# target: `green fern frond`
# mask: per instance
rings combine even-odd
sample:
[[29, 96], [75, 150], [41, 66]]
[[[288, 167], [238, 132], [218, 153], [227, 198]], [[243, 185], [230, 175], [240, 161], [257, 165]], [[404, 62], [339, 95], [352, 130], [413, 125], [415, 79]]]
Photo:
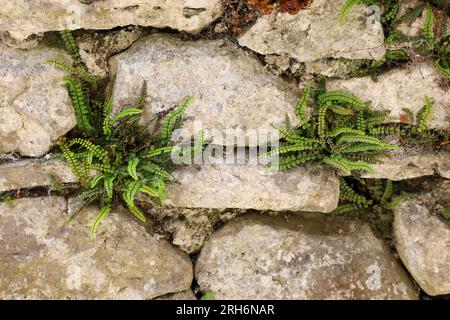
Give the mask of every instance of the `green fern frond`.
[[292, 168], [296, 167], [305, 163], [319, 159], [323, 157], [323, 154], [320, 152], [313, 152], [309, 153], [305, 153], [293, 155], [288, 156], [282, 159], [276, 164], [270, 164], [265, 168], [268, 172], [276, 170], [288, 170]]
[[173, 180], [174, 180], [174, 177], [169, 173], [163, 169], [159, 166], [153, 163], [147, 163], [146, 165], [142, 167], [142, 169], [151, 173], [155, 175], [160, 176], [166, 179]]
[[305, 113], [306, 108], [310, 99], [311, 92], [311, 88], [308, 84], [304, 89], [304, 91], [303, 95], [298, 101], [297, 105], [295, 109], [295, 114], [296, 114], [301, 126], [307, 122], [306, 116]]
[[76, 139], [72, 139], [69, 143], [69, 146], [78, 145], [84, 148], [90, 152], [99, 159], [105, 164], [109, 164], [109, 159], [107, 151], [106, 151], [100, 146], [93, 143], [88, 140], [80, 138], [74, 138]]
[[84, 133], [89, 134], [93, 133], [93, 128], [89, 120], [90, 109], [88, 100], [81, 84], [78, 80], [72, 77], [68, 76], [69, 77], [63, 77], [63, 80], [68, 90], [69, 96], [70, 96], [75, 113], [77, 121], [78, 126]]
[[93, 240], [95, 236], [96, 231], [101, 221], [110, 213], [111, 209], [111, 204], [105, 204], [101, 209], [101, 210], [97, 216], [94, 220], [91, 226], [90, 235], [91, 240]]
[[316, 149], [320, 147], [321, 146], [317, 144], [313, 144], [306, 142], [298, 142], [297, 144], [291, 145], [282, 146], [265, 154], [264, 156], [269, 158], [274, 156], [277, 155], [286, 154], [286, 153], [302, 151], [307, 150], [312, 150]]
[[192, 101], [193, 97], [190, 96], [185, 99], [181, 104], [166, 117], [162, 125], [161, 132], [161, 140], [165, 142], [170, 140], [171, 137], [174, 130], [177, 129], [177, 124], [179, 124], [188, 106]]
[[432, 51], [435, 45], [434, 28], [434, 21], [435, 19], [434, 14], [432, 8], [430, 4], [426, 4], [428, 5], [425, 8], [425, 19], [423, 29], [423, 34], [427, 41], [428, 45]]
[[69, 30], [64, 30], [60, 32], [60, 34], [64, 47], [69, 54], [71, 55], [77, 65], [81, 63], [81, 57], [79, 53], [79, 48], [72, 34]]
[[71, 75], [77, 76], [81, 79], [89, 83], [92, 83], [99, 79], [96, 76], [89, 73], [85, 70], [83, 66], [74, 67], [70, 65], [64, 61], [56, 59], [51, 59], [46, 61], [46, 63], [53, 66], [54, 67]]
[[143, 157], [146, 158], [152, 158], [167, 153], [171, 153], [178, 148], [171, 146], [167, 147], [163, 147], [152, 150], [146, 153]]
[[333, 215], [342, 215], [355, 212], [362, 209], [357, 205], [355, 204], [343, 204], [345, 205], [340, 205], [334, 210], [329, 214]]
[[66, 144], [60, 144], [59, 146], [65, 159], [69, 165], [73, 173], [77, 179], [81, 181], [86, 179], [86, 175], [81, 172], [77, 159], [75, 155]]
[[388, 202], [391, 198], [394, 190], [393, 189], [393, 182], [390, 180], [386, 180], [386, 184], [385, 189], [382, 196], [379, 202], [383, 204]]
[[145, 223], [146, 221], [145, 215], [144, 215], [143, 211], [139, 208], [133, 203], [126, 203], [126, 204], [128, 208], [138, 220]]
[[318, 132], [319, 136], [321, 139], [325, 139], [327, 131], [326, 112], [327, 114], [328, 108], [327, 106], [321, 106], [319, 110], [318, 119]]
[[95, 188], [100, 181], [105, 178], [105, 175], [101, 174], [100, 174], [96, 176], [91, 180], [90, 186], [91, 188]]
[[346, 134], [361, 135], [365, 135], [365, 132], [360, 130], [344, 127], [340, 127], [342, 128], [338, 128], [328, 133], [327, 136], [331, 138], [336, 137], [342, 134]]
[[356, 127], [359, 132], [363, 132], [365, 135], [366, 129], [367, 131], [366, 116], [366, 112], [364, 111], [360, 111], [359, 113], [358, 111], [356, 122]]
[[135, 157], [134, 157], [129, 160], [127, 169], [129, 174], [134, 180], [138, 180], [137, 167], [139, 163], [139, 158]]
[[111, 122], [114, 123], [125, 117], [128, 117], [138, 115], [142, 113], [143, 112], [141, 109], [133, 108], [127, 108], [123, 110], [115, 116], [113, 118]]
[[349, 166], [348, 167], [348, 163], [343, 157], [339, 156], [333, 155], [332, 156], [326, 157], [323, 160], [324, 163], [335, 169], [344, 173], [345, 174], [349, 175], [351, 174], [351, 170]]
[[343, 153], [354, 153], [370, 151], [379, 151], [394, 150], [398, 149], [398, 147], [394, 145], [386, 144], [379, 145], [373, 144], [361, 144], [359, 145], [350, 145], [343, 148], [338, 152]]
[[104, 178], [104, 188], [107, 198], [107, 199], [111, 200], [113, 199], [114, 189], [114, 183], [115, 177], [113, 176], [108, 176]]
[[339, 19], [340, 23], [343, 24], [345, 23], [346, 18], [352, 9], [357, 5], [362, 3], [362, 1], [360, 0], [346, 0], [346, 1], [343, 5], [340, 10]]
[[371, 136], [364, 135], [344, 134], [338, 139], [337, 144], [350, 143], [356, 143], [358, 142], [368, 144], [372, 144], [382, 146], [383, 142], [376, 138]]
[[147, 194], [153, 197], [159, 197], [160, 193], [159, 190], [156, 189], [146, 185], [143, 185], [139, 191]]
[[428, 96], [426, 96], [425, 99], [426, 102], [424, 107], [422, 107], [421, 111], [420, 109], [417, 115], [417, 122], [416, 126], [419, 133], [424, 131], [427, 127], [427, 124], [431, 116], [432, 112], [432, 108], [433, 104]]
[[363, 207], [366, 208], [372, 205], [373, 201], [369, 199], [368, 199], [364, 196], [359, 194], [353, 190], [343, 177], [339, 177], [340, 185], [340, 197], [342, 200], [346, 200], [355, 204], [359, 207]]
[[139, 109], [143, 109], [144, 108], [147, 96], [147, 82], [148, 81], [144, 80], [141, 90], [140, 96], [139, 98], [135, 104], [135, 108]]
[[347, 104], [353, 107], [357, 111], [366, 110], [368, 105], [364, 103], [358, 98], [352, 94], [342, 91], [330, 91], [320, 95], [318, 98], [318, 102], [319, 106], [328, 105], [326, 104], [332, 105], [333, 103], [340, 104]]
[[436, 70], [450, 81], [450, 68], [447, 68], [441, 65], [441, 60], [439, 59], [435, 62], [435, 66]]

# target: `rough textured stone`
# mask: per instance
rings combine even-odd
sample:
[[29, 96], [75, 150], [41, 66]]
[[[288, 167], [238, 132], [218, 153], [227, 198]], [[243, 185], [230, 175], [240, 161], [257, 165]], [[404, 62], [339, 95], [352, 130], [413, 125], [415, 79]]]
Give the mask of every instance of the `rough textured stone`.
[[427, 176], [437, 173], [446, 178], [450, 178], [450, 152], [444, 150], [439, 152], [430, 150], [405, 146], [393, 151], [386, 157], [381, 158], [382, 163], [372, 165], [375, 171], [374, 173], [363, 173], [364, 178], [388, 179], [396, 181], [400, 180], [418, 178], [416, 177]]
[[0, 204], [0, 275], [0, 299], [150, 299], [170, 293], [189, 290], [192, 279], [192, 265], [188, 256], [164, 241], [155, 240], [130, 214], [119, 210], [110, 214], [99, 227], [95, 241], [89, 239], [90, 224], [98, 212], [97, 208], [91, 208], [83, 212], [67, 226], [67, 201], [59, 197], [14, 200], [12, 205]]
[[329, 212], [335, 209], [338, 203], [339, 191], [339, 183], [335, 175], [323, 169], [310, 169], [302, 167], [296, 168], [286, 172], [281, 172], [271, 175], [265, 175], [263, 165], [227, 165], [210, 165], [182, 167], [175, 170], [173, 174], [178, 183], [168, 187], [168, 195], [165, 204], [169, 205], [187, 207], [220, 208], [233, 208], [284, 211], [282, 210], [299, 211]]
[[18, 189], [45, 186], [50, 186], [55, 182], [70, 183], [78, 181], [65, 161], [53, 161], [31, 160], [24, 160], [1, 165], [0, 166], [0, 192], [3, 191]]
[[[408, 270], [423, 290], [428, 294], [434, 296], [439, 295], [450, 294], [450, 221], [443, 218], [437, 215], [437, 211], [448, 209], [450, 206], [450, 182], [446, 181], [440, 187], [433, 190], [432, 194], [423, 194], [417, 199], [412, 199], [405, 202], [395, 211], [394, 232], [396, 248], [402, 261]], [[439, 193], [438, 197], [435, 193]]]
[[364, 101], [371, 102], [371, 108], [375, 110], [390, 110], [390, 114], [386, 120], [390, 122], [399, 122], [404, 108], [409, 108], [416, 114], [425, 104], [425, 96], [429, 97], [435, 102], [432, 110], [432, 114], [428, 126], [430, 128], [445, 129], [449, 127], [450, 119], [450, 91], [440, 85], [440, 75], [430, 63], [423, 63], [419, 64], [412, 64], [406, 67], [392, 70], [379, 76], [376, 81], [368, 77], [356, 78], [344, 80], [334, 80], [327, 83], [328, 90], [343, 90], [348, 91], [354, 94]]
[[327, 58], [372, 59], [381, 59], [385, 52], [383, 31], [381, 27], [376, 26], [369, 28], [367, 24], [368, 16], [363, 6], [357, 6], [349, 15], [345, 24], [339, 23], [339, 9], [345, 1], [341, 0], [333, 1], [321, 0], [315, 0], [309, 9], [301, 11], [295, 15], [277, 12], [259, 18], [254, 26], [249, 29], [239, 40], [240, 45], [247, 47], [261, 54], [287, 54], [301, 62], [309, 62]]
[[109, 73], [108, 58], [115, 54], [123, 51], [129, 47], [138, 39], [143, 36], [144, 32], [142, 28], [131, 26], [118, 30], [114, 30], [106, 32], [99, 32], [91, 31], [85, 32], [78, 37], [76, 39], [80, 49], [80, 54], [83, 61], [91, 73], [103, 78]]
[[192, 290], [189, 290], [181, 292], [167, 295], [158, 298], [155, 300], [197, 300], [196, 296], [195, 295]]
[[[170, 35], [154, 34], [134, 44], [129, 50], [110, 59], [111, 73], [116, 76], [113, 92], [115, 109], [133, 102], [139, 95], [144, 80], [147, 80], [149, 96], [144, 119], [150, 121], [156, 113], [169, 109], [181, 102], [184, 97], [193, 95], [195, 100], [188, 108], [183, 126], [188, 133], [194, 133], [194, 121], [201, 121], [204, 129], [217, 129], [211, 135], [212, 143], [227, 144], [221, 137], [227, 128], [240, 129], [264, 129], [272, 132], [271, 124], [282, 126], [287, 113], [294, 119], [294, 107], [300, 90], [293, 84], [289, 84], [267, 72], [255, 56], [247, 54], [232, 43], [223, 40], [207, 41], [183, 41]], [[236, 143], [255, 145], [248, 141]], [[262, 138], [258, 143], [266, 143]]]
[[0, 53], [0, 153], [17, 152], [25, 156], [42, 156], [48, 151], [56, 139], [66, 133], [74, 127], [76, 123], [75, 115], [71, 106], [67, 92], [60, 79], [65, 74], [44, 63], [47, 59], [54, 58], [69, 60], [68, 56], [60, 51], [53, 49], [43, 48], [26, 51], [22, 50], [6, 50]]
[[368, 225], [340, 218], [302, 215], [267, 217], [251, 215], [235, 219], [213, 234], [203, 248], [195, 267], [196, 278], [202, 292], [213, 291], [216, 299], [413, 299], [417, 297], [413, 286], [403, 270], [383, 242], [374, 236]]
[[0, 30], [8, 31], [16, 38], [24, 39], [30, 35], [50, 31], [54, 31], [66, 29], [112, 29], [116, 27], [129, 25], [150, 26], [160, 28], [170, 28], [193, 33], [198, 33], [208, 26], [221, 15], [222, 7], [219, 0], [148, 0], [144, 1], [130, 0], [122, 0], [90, 1], [90, 3], [83, 3], [78, 0], [34, 0], [30, 1], [18, 0], [0, 0]]

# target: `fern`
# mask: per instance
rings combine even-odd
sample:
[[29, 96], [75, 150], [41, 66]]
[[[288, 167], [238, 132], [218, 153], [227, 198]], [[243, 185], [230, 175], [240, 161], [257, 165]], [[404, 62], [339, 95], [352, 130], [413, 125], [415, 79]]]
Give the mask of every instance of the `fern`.
[[97, 216], [94, 220], [92, 224], [90, 232], [90, 237], [92, 241], [94, 239], [97, 228], [101, 221], [109, 214], [111, 210], [111, 205], [109, 204], [105, 204], [101, 209], [101, 210]]
[[418, 112], [417, 118], [417, 122], [416, 127], [417, 125], [417, 130], [419, 133], [424, 131], [431, 116], [432, 106], [433, 105], [430, 99], [426, 96], [425, 98], [426, 102], [424, 107]]
[[79, 49], [77, 44], [73, 36], [70, 31], [66, 30], [64, 30], [60, 32], [61, 37], [64, 47], [69, 54], [71, 55], [77, 65], [81, 63], [81, 57], [79, 53]]
[[321, 106], [325, 105], [329, 103], [341, 103], [347, 104], [353, 107], [357, 111], [366, 110], [368, 106], [355, 96], [349, 93], [341, 91], [332, 91], [324, 93], [318, 97], [318, 105]]
[[180, 122], [187, 107], [192, 101], [193, 97], [187, 97], [178, 107], [167, 116], [162, 125], [161, 134], [161, 140], [164, 141], [168, 141], [168, 140], [171, 136], [174, 130], [177, 129], [178, 125]]
[[89, 117], [90, 110], [89, 109], [88, 99], [86, 96], [82, 86], [80, 82], [76, 79], [72, 77], [68, 76], [63, 78], [69, 93], [76, 116], [77, 122], [78, 127], [86, 134], [90, 134], [93, 132], [93, 128], [90, 122]]
[[433, 11], [430, 5], [428, 3], [425, 9], [425, 19], [424, 23], [423, 32], [424, 36], [427, 41], [430, 50], [433, 50], [435, 45], [434, 30], [434, 21], [435, 19]]
[[380, 140], [374, 137], [363, 135], [345, 134], [340, 137], [337, 141], [337, 145], [344, 143], [352, 143], [359, 142], [367, 144], [373, 144], [375, 145], [382, 146], [383, 144]]
[[344, 178], [340, 177], [339, 179], [340, 183], [340, 199], [349, 201], [350, 202], [356, 205], [356, 206], [366, 208], [373, 204], [372, 200], [368, 199], [364, 196], [357, 193], [351, 188]]
[[357, 5], [362, 3], [362, 1], [360, 0], [346, 0], [346, 1], [341, 8], [339, 16], [339, 20], [341, 24], [344, 24], [346, 19], [346, 18], [352, 9]]
[[300, 122], [300, 126], [304, 125], [307, 121], [305, 113], [306, 108], [310, 99], [311, 91], [311, 89], [309, 85], [307, 85], [304, 90], [304, 94], [303, 95], [299, 100], [295, 109], [295, 113], [297, 116]]
[[137, 172], [137, 166], [139, 163], [139, 158], [135, 157], [134, 157], [129, 160], [127, 168], [128, 170], [129, 175], [135, 180], [138, 180], [139, 178]]

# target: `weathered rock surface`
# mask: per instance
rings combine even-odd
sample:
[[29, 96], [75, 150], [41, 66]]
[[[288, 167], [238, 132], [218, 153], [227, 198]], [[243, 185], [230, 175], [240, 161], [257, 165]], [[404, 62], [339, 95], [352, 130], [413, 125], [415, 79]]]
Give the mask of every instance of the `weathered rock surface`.
[[368, 27], [369, 18], [365, 6], [357, 6], [348, 16], [344, 25], [339, 22], [339, 12], [344, 0], [331, 1], [323, 0], [315, 0], [309, 9], [301, 11], [295, 15], [277, 12], [259, 18], [256, 23], [239, 40], [239, 44], [261, 54], [287, 54], [301, 62], [309, 62], [327, 58], [372, 59], [378, 60], [382, 58], [385, 52], [383, 31], [381, 27], [375, 26]]
[[[170, 35], [154, 34], [136, 43], [128, 50], [110, 59], [111, 73], [116, 76], [113, 92], [115, 109], [134, 102], [139, 95], [144, 80], [147, 80], [148, 92], [145, 120], [150, 121], [159, 112], [169, 109], [178, 104], [187, 96], [193, 96], [194, 100], [187, 111], [183, 128], [189, 133], [199, 132], [201, 128], [194, 128], [194, 121], [201, 121], [204, 129], [214, 129], [209, 136], [214, 144], [235, 144], [224, 140], [223, 133], [229, 128], [243, 130], [247, 135], [249, 129], [259, 129], [274, 132], [270, 124], [282, 126], [286, 113], [294, 119], [294, 107], [300, 90], [293, 84], [289, 84], [267, 72], [255, 56], [247, 54], [232, 43], [223, 40], [205, 41], [183, 41]], [[258, 142], [238, 141], [238, 145], [253, 145], [266, 143], [264, 135]]]
[[157, 241], [128, 213], [117, 211], [108, 216], [99, 227], [95, 241], [88, 240], [90, 225], [99, 209], [91, 208], [83, 212], [67, 225], [67, 201], [59, 197], [14, 200], [12, 205], [0, 204], [0, 275], [0, 299], [150, 299], [170, 293], [189, 290], [192, 279], [192, 265], [188, 256], [164, 241]]
[[429, 193], [423, 194], [416, 199], [412, 199], [405, 202], [395, 211], [394, 234], [396, 242], [396, 248], [402, 261], [408, 270], [423, 290], [428, 294], [432, 296], [450, 294], [450, 221], [437, 214], [438, 211], [450, 208], [450, 182], [446, 181], [439, 187]]
[[77, 182], [76, 178], [73, 174], [70, 168], [65, 161], [51, 161], [29, 160], [24, 160], [1, 165], [0, 166], [0, 192], [10, 190], [46, 186], [51, 186], [52, 184], [60, 182], [67, 183]]
[[68, 60], [68, 56], [60, 51], [53, 49], [43, 48], [26, 51], [22, 50], [6, 50], [0, 53], [0, 153], [17, 152], [25, 156], [43, 156], [50, 148], [56, 139], [66, 133], [74, 127], [76, 123], [74, 112], [71, 106], [67, 92], [60, 79], [65, 74], [46, 64], [46, 60], [53, 58]]
[[158, 298], [155, 300], [197, 300], [196, 296], [195, 295], [192, 290], [189, 290], [181, 292], [167, 295]]
[[396, 181], [400, 180], [411, 179], [423, 176], [428, 176], [437, 173], [446, 178], [450, 178], [450, 153], [447, 151], [443, 151], [439, 152], [427, 150], [418, 150], [413, 148], [401, 147], [400, 149], [390, 152], [389, 156], [381, 158], [383, 163], [371, 165], [375, 171], [374, 173], [365, 173], [361, 176], [365, 178], [388, 179]]
[[268, 217], [250, 215], [235, 219], [213, 234], [203, 248], [195, 267], [196, 278], [202, 291], [213, 291], [217, 299], [413, 299], [417, 297], [415, 290], [405, 273], [383, 242], [374, 236], [368, 225], [340, 218], [302, 215]]
[[32, 34], [67, 29], [112, 29], [116, 27], [132, 25], [149, 26], [160, 28], [170, 28], [193, 33], [198, 33], [208, 26], [221, 15], [222, 7], [219, 0], [174, 0], [170, 1], [160, 0], [148, 0], [144, 1], [126, 0], [89, 1], [89, 3], [83, 3], [78, 0], [35, 0], [31, 1], [15, 0], [0, 0], [0, 7], [0, 30], [9, 31], [14, 37], [23, 39]]
[[90, 72], [100, 77], [104, 77], [109, 73], [108, 58], [115, 54], [123, 51], [129, 47], [144, 34], [143, 28], [141, 28], [134, 26], [131, 26], [117, 30], [113, 30], [106, 32], [88, 31], [75, 38], [80, 49], [80, 55], [83, 61]]
[[210, 165], [181, 167], [172, 172], [178, 183], [168, 187], [168, 195], [165, 204], [174, 206], [189, 207], [217, 208], [221, 209], [228, 208], [250, 209], [284, 211], [282, 210], [299, 211], [329, 212], [335, 209], [338, 203], [339, 191], [339, 182], [334, 174], [323, 169], [312, 169], [301, 167], [293, 169], [288, 172], [281, 172], [271, 175], [265, 174], [263, 165]]
[[430, 63], [422, 63], [420, 64], [413, 64], [406, 67], [392, 70], [379, 76], [376, 82], [369, 77], [356, 78], [344, 80], [334, 80], [327, 83], [328, 90], [343, 90], [348, 91], [354, 94], [364, 101], [371, 102], [371, 108], [375, 110], [390, 110], [390, 114], [386, 119], [390, 122], [400, 122], [400, 116], [404, 113], [403, 108], [410, 108], [415, 115], [425, 104], [425, 96], [431, 98], [434, 102], [432, 114], [427, 128], [445, 129], [449, 127], [450, 119], [450, 91], [441, 86], [439, 80], [441, 76]]

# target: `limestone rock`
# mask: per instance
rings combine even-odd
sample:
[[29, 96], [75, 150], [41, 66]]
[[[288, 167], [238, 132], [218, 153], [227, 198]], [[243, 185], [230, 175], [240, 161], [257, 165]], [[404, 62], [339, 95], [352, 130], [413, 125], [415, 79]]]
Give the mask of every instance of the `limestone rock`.
[[130, 0], [117, 0], [95, 1], [88, 3], [83, 3], [78, 0], [35, 0], [31, 1], [15, 0], [0, 0], [0, 7], [0, 30], [9, 31], [16, 38], [23, 39], [32, 34], [67, 29], [112, 29], [117, 27], [133, 25], [175, 29], [192, 33], [198, 33], [207, 27], [221, 15], [222, 9], [220, 0], [148, 0], [144, 1]]
[[378, 60], [382, 58], [385, 52], [383, 31], [381, 26], [368, 26], [370, 19], [364, 6], [357, 6], [348, 16], [344, 25], [339, 22], [339, 12], [344, 0], [331, 1], [325, 0], [315, 0], [309, 9], [300, 11], [295, 15], [277, 12], [260, 17], [257, 21], [239, 40], [239, 44], [261, 54], [287, 54], [300, 62], [309, 62], [327, 58], [372, 59]]
[[113, 212], [102, 221], [94, 241], [89, 240], [90, 224], [98, 212], [97, 208], [91, 208], [80, 214], [67, 226], [67, 201], [59, 197], [14, 200], [12, 205], [0, 204], [0, 274], [0, 299], [149, 299], [172, 293], [190, 289], [192, 278], [192, 265], [188, 256], [164, 241], [157, 241], [128, 213], [120, 210]]
[[189, 166], [177, 168], [173, 173], [178, 183], [168, 187], [168, 196], [164, 204], [168, 205], [186, 207], [255, 209], [260, 210], [330, 212], [337, 207], [339, 195], [339, 182], [334, 174], [323, 169], [313, 169], [301, 167], [267, 176], [262, 165], [225, 165], [217, 165]]
[[0, 66], [0, 153], [17, 152], [24, 156], [42, 156], [50, 149], [56, 139], [68, 132], [76, 125], [75, 115], [69, 100], [69, 96], [60, 79], [64, 74], [53, 67], [45, 64], [46, 59], [56, 58], [68, 61], [69, 57], [58, 50], [45, 48], [28, 50], [6, 50], [1, 53]]
[[115, 54], [123, 51], [129, 47], [144, 34], [143, 28], [132, 26], [131, 26], [118, 30], [113, 30], [106, 32], [87, 31], [75, 39], [79, 45], [81, 58], [90, 72], [100, 77], [104, 77], [109, 73], [108, 58]]
[[380, 158], [383, 162], [379, 164], [372, 165], [375, 171], [374, 173], [365, 173], [361, 176], [365, 178], [388, 179], [396, 181], [417, 178], [423, 176], [428, 176], [437, 173], [446, 178], [450, 178], [450, 153], [447, 151], [435, 152], [437, 151], [417, 150], [412, 149], [414, 148], [402, 147], [400, 149], [390, 152], [389, 156]]
[[110, 58], [111, 73], [116, 77], [113, 92], [115, 110], [133, 102], [138, 97], [144, 80], [147, 80], [148, 96], [144, 120], [150, 121], [159, 112], [167, 110], [178, 104], [187, 96], [193, 96], [194, 100], [187, 110], [183, 128], [190, 134], [202, 130], [194, 126], [195, 121], [200, 121], [204, 129], [209, 129], [211, 142], [219, 144], [255, 145], [264, 144], [267, 140], [264, 134], [258, 142], [246, 141], [229, 142], [222, 136], [227, 129], [241, 130], [246, 135], [252, 129], [274, 132], [270, 124], [282, 126], [284, 122], [286, 113], [295, 120], [294, 107], [299, 95], [299, 89], [293, 84], [287, 83], [266, 71], [255, 56], [247, 54], [232, 43], [222, 40], [204, 41], [183, 41], [170, 35], [154, 34], [138, 42], [125, 52]]
[[360, 222], [334, 217], [323, 217], [315, 215], [295, 215], [273, 217], [248, 215], [232, 221], [214, 233], [203, 248], [194, 268], [201, 292], [212, 291], [217, 299], [417, 299], [416, 291], [407, 276], [386, 245], [374, 236], [369, 226]]
[[155, 300], [197, 300], [196, 296], [195, 295], [192, 290], [189, 290], [181, 292], [167, 295], [158, 298]]
[[65, 161], [53, 161], [31, 160], [23, 160], [21, 161], [0, 165], [0, 192], [10, 190], [46, 186], [50, 186], [56, 182], [67, 183], [72, 183], [78, 181]]
[[425, 104], [425, 95], [434, 101], [432, 112], [428, 127], [439, 129], [448, 129], [450, 121], [450, 91], [440, 86], [440, 75], [430, 63], [422, 63], [420, 64], [412, 64], [404, 68], [394, 69], [386, 73], [379, 76], [376, 82], [369, 77], [356, 78], [344, 80], [332, 80], [327, 83], [328, 90], [342, 90], [350, 92], [354, 94], [364, 101], [371, 102], [371, 108], [375, 110], [389, 110], [390, 114], [386, 120], [390, 122], [400, 122], [400, 116], [405, 113], [401, 109], [406, 108], [411, 109], [415, 115]]
[[430, 193], [423, 194], [417, 199], [412, 199], [405, 202], [395, 211], [394, 232], [396, 243], [396, 248], [402, 261], [408, 270], [423, 290], [428, 294], [432, 296], [450, 294], [450, 221], [445, 219], [437, 214], [437, 211], [448, 209], [450, 204], [450, 182], [445, 181], [440, 188], [436, 188], [432, 193], [440, 193], [439, 197]]

